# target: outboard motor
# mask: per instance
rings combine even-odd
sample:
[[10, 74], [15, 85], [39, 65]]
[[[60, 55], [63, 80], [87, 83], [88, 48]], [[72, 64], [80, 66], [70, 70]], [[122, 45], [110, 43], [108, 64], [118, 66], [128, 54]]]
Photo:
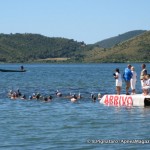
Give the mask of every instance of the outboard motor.
[[147, 107], [145, 106], [150, 106], [150, 98], [145, 98], [144, 101], [144, 106]]

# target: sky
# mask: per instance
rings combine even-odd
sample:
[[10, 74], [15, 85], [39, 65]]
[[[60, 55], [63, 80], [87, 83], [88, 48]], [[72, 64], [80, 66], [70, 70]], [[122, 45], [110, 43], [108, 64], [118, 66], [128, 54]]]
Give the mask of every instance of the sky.
[[0, 33], [8, 34], [13, 33], [30, 33], [39, 34], [50, 37], [61, 37], [70, 39], [74, 39], [76, 41], [83, 41], [87, 44], [93, 44], [97, 42], [129, 31], [136, 30], [150, 30], [150, 17], [149, 13], [150, 5], [150, 0], [0, 0]]

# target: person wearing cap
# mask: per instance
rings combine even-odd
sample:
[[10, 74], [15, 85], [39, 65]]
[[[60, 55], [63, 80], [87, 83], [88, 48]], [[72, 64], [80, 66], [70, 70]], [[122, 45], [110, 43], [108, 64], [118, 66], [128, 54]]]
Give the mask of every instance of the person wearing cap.
[[31, 96], [29, 96], [29, 100], [32, 100], [34, 98]]
[[32, 95], [32, 99], [36, 99], [36, 94], [34, 92]]
[[130, 95], [129, 92], [130, 85], [130, 81], [133, 75], [131, 71], [131, 65], [129, 64], [128, 63], [127, 68], [125, 68], [123, 76], [124, 80], [126, 84], [126, 95]]

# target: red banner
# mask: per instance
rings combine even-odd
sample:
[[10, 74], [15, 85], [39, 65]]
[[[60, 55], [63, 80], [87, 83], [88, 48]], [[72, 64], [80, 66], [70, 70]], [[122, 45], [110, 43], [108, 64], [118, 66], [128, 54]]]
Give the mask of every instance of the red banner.
[[133, 104], [132, 96], [122, 95], [106, 95], [104, 102], [104, 104], [111, 106], [132, 106]]

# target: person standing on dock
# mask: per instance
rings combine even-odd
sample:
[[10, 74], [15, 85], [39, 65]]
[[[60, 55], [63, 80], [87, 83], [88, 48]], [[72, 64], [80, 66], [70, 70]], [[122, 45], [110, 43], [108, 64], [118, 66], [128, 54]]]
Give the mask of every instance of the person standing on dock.
[[121, 74], [120, 73], [119, 68], [116, 68], [115, 72], [116, 71], [114, 74], [114, 78], [116, 79], [116, 89], [117, 95], [120, 95], [121, 92], [122, 82]]
[[131, 84], [132, 94], [136, 94], [136, 90], [135, 92], [137, 79], [137, 74], [134, 67], [132, 65], [131, 70], [131, 71], [133, 75], [130, 81]]
[[[144, 80], [143, 80], [145, 75], [147, 75], [146, 64], [142, 64], [141, 68], [142, 66], [142, 70], [140, 76], [141, 84], [141, 88], [143, 89], [144, 84]], [[142, 91], [143, 91], [144, 90], [142, 90]]]
[[126, 95], [130, 95], [129, 92], [130, 85], [130, 81], [133, 75], [131, 71], [131, 66], [129, 63], [126, 69], [125, 67], [125, 70], [123, 76], [124, 79], [126, 84]]

